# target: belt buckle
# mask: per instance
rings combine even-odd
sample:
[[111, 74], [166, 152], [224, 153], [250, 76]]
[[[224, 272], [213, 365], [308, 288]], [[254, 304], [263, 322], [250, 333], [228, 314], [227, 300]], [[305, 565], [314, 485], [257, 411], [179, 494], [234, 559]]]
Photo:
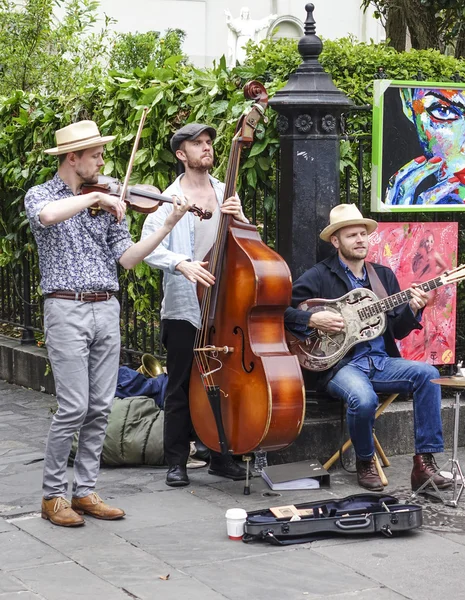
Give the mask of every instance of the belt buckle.
[[[80, 300], [82, 302], [95, 302], [99, 301], [99, 294], [105, 294], [106, 296], [106, 300], [108, 301], [111, 297], [110, 293], [108, 291], [104, 291], [98, 292], [99, 291], [94, 291], [92, 292], [84, 292], [76, 293], [76, 300]], [[85, 298], [87, 295], [87, 299]]]

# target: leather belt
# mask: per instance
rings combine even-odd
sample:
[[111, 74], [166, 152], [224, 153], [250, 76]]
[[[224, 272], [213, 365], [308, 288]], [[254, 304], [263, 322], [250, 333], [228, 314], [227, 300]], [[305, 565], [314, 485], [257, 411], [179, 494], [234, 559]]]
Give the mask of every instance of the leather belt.
[[99, 302], [108, 300], [115, 295], [115, 292], [102, 291], [90, 292], [77, 292], [71, 291], [61, 290], [46, 295], [46, 298], [54, 298], [71, 300], [85, 302]]

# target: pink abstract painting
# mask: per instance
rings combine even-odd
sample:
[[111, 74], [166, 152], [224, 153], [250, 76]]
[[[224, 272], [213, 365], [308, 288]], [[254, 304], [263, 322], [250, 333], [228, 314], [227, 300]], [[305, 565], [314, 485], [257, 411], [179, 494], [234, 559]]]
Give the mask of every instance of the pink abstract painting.
[[[370, 250], [367, 259], [390, 267], [396, 275], [402, 290], [409, 288], [412, 283], [421, 283], [432, 279], [457, 265], [457, 253], [458, 223], [379, 223], [378, 228], [369, 238]], [[402, 358], [417, 360], [436, 365], [455, 363], [456, 313], [456, 285], [443, 285], [430, 293], [430, 299], [421, 318], [422, 330], [414, 330], [406, 339], [397, 342]]]

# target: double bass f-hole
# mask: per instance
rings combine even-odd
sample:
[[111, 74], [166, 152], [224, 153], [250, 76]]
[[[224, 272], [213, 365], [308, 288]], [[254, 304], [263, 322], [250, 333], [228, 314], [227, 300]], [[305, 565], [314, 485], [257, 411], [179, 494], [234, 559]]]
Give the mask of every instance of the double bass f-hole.
[[243, 370], [247, 373], [251, 373], [254, 368], [254, 364], [252, 360], [250, 363], [249, 368], [246, 367], [245, 362], [245, 340], [244, 333], [241, 327], [237, 326], [233, 329], [234, 336], [235, 334], [236, 336], [239, 332], [241, 336], [241, 358], [242, 366]]

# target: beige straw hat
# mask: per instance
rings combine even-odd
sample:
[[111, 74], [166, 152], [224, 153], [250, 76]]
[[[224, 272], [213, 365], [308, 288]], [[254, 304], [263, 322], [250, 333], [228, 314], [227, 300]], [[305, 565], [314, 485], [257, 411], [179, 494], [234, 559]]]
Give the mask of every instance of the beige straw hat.
[[321, 239], [329, 242], [332, 235], [338, 230], [344, 227], [356, 225], [365, 225], [367, 229], [367, 233], [370, 234], [377, 229], [378, 225], [376, 221], [363, 217], [363, 216], [355, 204], [340, 204], [332, 209], [330, 213], [330, 223], [320, 234]]
[[94, 147], [106, 144], [114, 140], [116, 136], [106, 136], [102, 137], [95, 122], [88, 120], [84, 120], [72, 124], [56, 131], [55, 135], [57, 147], [45, 150], [45, 154], [58, 155]]

